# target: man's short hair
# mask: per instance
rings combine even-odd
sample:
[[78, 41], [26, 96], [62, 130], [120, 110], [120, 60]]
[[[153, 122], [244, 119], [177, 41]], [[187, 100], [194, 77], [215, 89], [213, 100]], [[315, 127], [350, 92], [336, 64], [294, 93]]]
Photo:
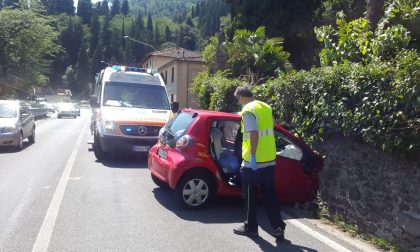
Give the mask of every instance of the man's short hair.
[[238, 86], [234, 93], [234, 96], [237, 97], [239, 96], [244, 97], [253, 98], [253, 94], [248, 86], [240, 86], [239, 88]]

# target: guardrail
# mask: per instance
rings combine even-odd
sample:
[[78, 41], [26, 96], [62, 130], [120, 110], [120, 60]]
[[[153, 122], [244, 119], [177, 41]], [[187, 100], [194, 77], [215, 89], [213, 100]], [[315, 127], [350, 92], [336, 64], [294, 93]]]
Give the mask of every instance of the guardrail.
[[49, 111], [47, 108], [43, 107], [30, 107], [29, 109], [34, 117], [34, 119], [38, 119], [45, 118], [47, 115]]

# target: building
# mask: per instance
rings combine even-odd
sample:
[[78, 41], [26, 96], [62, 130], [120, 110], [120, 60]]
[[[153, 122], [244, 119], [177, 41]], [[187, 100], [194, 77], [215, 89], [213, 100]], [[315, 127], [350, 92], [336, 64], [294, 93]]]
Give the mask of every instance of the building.
[[192, 94], [190, 90], [194, 77], [201, 71], [205, 69], [204, 61], [199, 53], [178, 47], [178, 48], [173, 47], [150, 53], [138, 64], [145, 68], [156, 68], [164, 80], [168, 94], [170, 102], [179, 102], [180, 108], [198, 108], [197, 98]]

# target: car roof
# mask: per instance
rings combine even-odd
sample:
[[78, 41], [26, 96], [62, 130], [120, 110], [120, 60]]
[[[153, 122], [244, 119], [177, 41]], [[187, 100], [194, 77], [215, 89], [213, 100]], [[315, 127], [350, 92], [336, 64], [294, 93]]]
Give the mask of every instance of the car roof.
[[0, 103], [3, 104], [14, 104], [16, 105], [21, 103], [21, 101], [17, 100], [0, 100]]
[[196, 113], [202, 117], [212, 118], [216, 117], [220, 119], [235, 119], [239, 120], [240, 119], [240, 115], [239, 114], [223, 112], [213, 111], [209, 110], [191, 109], [182, 109], [181, 112]]

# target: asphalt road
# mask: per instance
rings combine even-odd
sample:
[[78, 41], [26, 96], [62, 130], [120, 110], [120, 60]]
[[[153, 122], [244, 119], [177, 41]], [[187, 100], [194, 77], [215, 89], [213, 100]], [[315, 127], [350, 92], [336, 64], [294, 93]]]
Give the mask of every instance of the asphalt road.
[[259, 219], [261, 226], [258, 237], [252, 238], [234, 235], [232, 229], [241, 224], [244, 215], [240, 199], [220, 199], [207, 209], [195, 211], [181, 209], [171, 190], [158, 188], [151, 180], [146, 157], [122, 157], [103, 163], [97, 161], [88, 143], [91, 138], [88, 126], [91, 111], [83, 109], [81, 117], [74, 119], [58, 119], [54, 116], [36, 122], [36, 143], [31, 145], [26, 142], [24, 150], [17, 152], [0, 151], [0, 251], [176, 251], [367, 251], [375, 251], [373, 248], [334, 229], [323, 225], [314, 220], [307, 219], [291, 207], [281, 206], [287, 225], [286, 240], [278, 243], [268, 233], [270, 228], [262, 208], [259, 209]]

